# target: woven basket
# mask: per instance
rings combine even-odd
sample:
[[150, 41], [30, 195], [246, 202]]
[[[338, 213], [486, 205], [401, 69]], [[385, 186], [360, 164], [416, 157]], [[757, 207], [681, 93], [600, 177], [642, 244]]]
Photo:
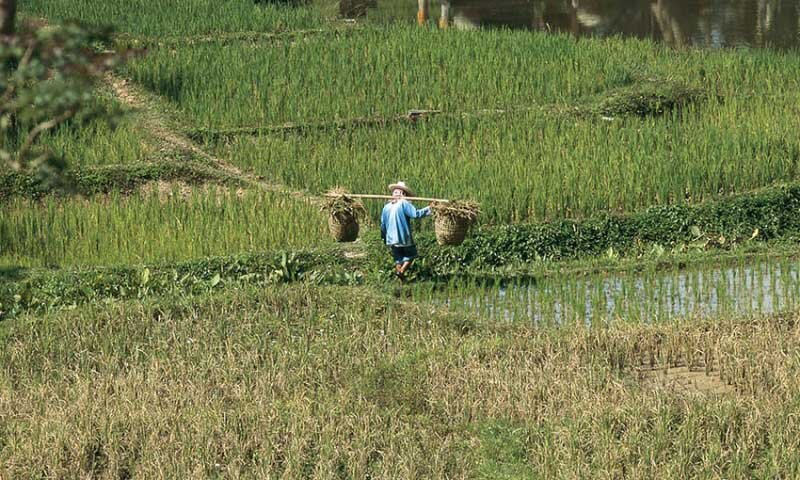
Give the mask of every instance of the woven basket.
[[354, 215], [350, 215], [341, 213], [336, 213], [338, 214], [328, 216], [328, 224], [329, 230], [335, 241], [340, 242], [352, 242], [357, 239], [359, 231], [359, 225], [357, 219]]
[[462, 244], [465, 238], [468, 229], [471, 223], [469, 219], [457, 216], [442, 214], [437, 214], [434, 220], [435, 234], [439, 245], [447, 245], [456, 246]]

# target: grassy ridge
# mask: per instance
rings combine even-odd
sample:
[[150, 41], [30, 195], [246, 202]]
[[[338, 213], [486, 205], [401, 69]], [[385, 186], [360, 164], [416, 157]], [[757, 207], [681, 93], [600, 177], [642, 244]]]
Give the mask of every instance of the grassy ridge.
[[0, 267], [0, 318], [10, 318], [26, 312], [40, 313], [92, 303], [106, 303], [111, 300], [141, 299], [151, 297], [178, 297], [195, 295], [217, 289], [227, 288], [235, 290], [248, 285], [272, 288], [275, 284], [303, 280], [329, 284], [346, 285], [360, 283], [360, 275], [341, 267], [345, 262], [340, 253], [332, 251], [318, 252], [307, 251], [297, 252], [284, 251], [233, 256], [205, 258], [200, 260], [155, 266], [135, 266], [101, 267], [55, 270], [30, 270], [20, 267]]
[[[0, 346], [0, 399], [5, 417], [0, 434], [0, 474], [13, 478], [42, 476], [175, 477], [253, 476], [264, 477], [446, 478], [521, 476], [695, 477], [718, 474], [727, 478], [792, 477], [798, 473], [792, 452], [800, 447], [797, 423], [791, 420], [798, 400], [797, 323], [795, 316], [649, 326], [618, 325], [605, 329], [538, 330], [487, 325], [429, 308], [392, 301], [362, 289], [292, 288], [242, 291], [204, 299], [112, 304], [17, 321], [3, 327], [4, 342]], [[683, 391], [669, 378], [651, 372], [692, 366], [704, 380], [697, 390]]]

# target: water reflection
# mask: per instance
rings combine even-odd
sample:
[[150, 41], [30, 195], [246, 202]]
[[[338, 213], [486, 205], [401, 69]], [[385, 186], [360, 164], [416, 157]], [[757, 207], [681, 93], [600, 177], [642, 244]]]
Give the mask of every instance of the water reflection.
[[[439, 0], [432, 5], [430, 0], [417, 0], [417, 19], [421, 24], [436, 16], [440, 26], [461, 28], [498, 27], [569, 32], [578, 36], [602, 36], [621, 35], [662, 41], [676, 47], [689, 46], [718, 47], [743, 46], [790, 48], [800, 45], [800, 0]], [[391, 12], [406, 11], [397, 7], [414, 8], [413, 0], [342, 0], [342, 5], [356, 5], [361, 12], [366, 11], [365, 6]]]
[[535, 285], [524, 285], [505, 287], [478, 287], [466, 285], [452, 285], [440, 292], [422, 292], [417, 298], [444, 304], [455, 310], [464, 309], [485, 318], [497, 321], [528, 322], [538, 325], [561, 325], [579, 322], [587, 324], [604, 323], [618, 319], [638, 321], [649, 323], [677, 318], [733, 316], [756, 314], [773, 314], [797, 308], [797, 300], [800, 296], [800, 270], [794, 261], [771, 262], [705, 270], [668, 272], [628, 276], [593, 276], [575, 279], [545, 280]]

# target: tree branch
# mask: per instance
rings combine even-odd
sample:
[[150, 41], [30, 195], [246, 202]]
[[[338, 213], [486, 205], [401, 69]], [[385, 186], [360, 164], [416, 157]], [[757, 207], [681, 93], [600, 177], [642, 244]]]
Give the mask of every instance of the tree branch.
[[[9, 86], [0, 99], [0, 114], [10, 111], [12, 110], [6, 106], [10, 104], [16, 90], [16, 85], [14, 82], [10, 82]], [[16, 69], [17, 71], [25, 69], [30, 62], [35, 49], [38, 44], [36, 41], [32, 41], [28, 46], [19, 63]], [[1, 3], [4, 0], [0, 0]]]
[[27, 137], [25, 142], [19, 150], [17, 157], [17, 163], [20, 165], [24, 164], [22, 160], [28, 153], [39, 136], [43, 133], [59, 125], [74, 115], [74, 110], [68, 110], [56, 117], [39, 124], [31, 130]]
[[0, 0], [0, 37], [11, 37], [15, 32], [16, 2], [16, 0]]

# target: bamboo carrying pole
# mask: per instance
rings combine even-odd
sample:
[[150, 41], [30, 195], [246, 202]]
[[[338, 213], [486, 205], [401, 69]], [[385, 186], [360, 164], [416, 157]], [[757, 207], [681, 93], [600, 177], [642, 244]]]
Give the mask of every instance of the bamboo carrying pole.
[[[347, 193], [345, 194], [327, 193], [324, 195], [327, 197], [333, 197], [346, 196], [355, 198], [374, 199], [393, 199], [397, 197], [390, 195], [364, 194], [353, 194]], [[450, 200], [445, 199], [441, 199], [422, 197], [401, 197], [404, 199], [409, 200], [426, 201], [431, 202], [450, 203]]]

